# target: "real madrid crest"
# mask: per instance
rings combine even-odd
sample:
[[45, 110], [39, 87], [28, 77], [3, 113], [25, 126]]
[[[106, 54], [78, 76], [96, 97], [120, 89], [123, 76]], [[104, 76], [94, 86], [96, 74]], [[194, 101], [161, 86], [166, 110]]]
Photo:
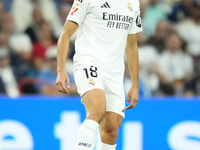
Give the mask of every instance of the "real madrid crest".
[[128, 9], [131, 13], [133, 11], [133, 7], [132, 7], [131, 3], [128, 3]]
[[91, 86], [95, 85], [95, 81], [93, 79], [89, 79], [89, 85]]

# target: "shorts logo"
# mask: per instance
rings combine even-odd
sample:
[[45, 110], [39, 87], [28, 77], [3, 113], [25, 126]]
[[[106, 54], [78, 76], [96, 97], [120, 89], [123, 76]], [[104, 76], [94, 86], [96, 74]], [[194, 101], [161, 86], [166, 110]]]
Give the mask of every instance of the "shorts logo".
[[91, 86], [95, 85], [95, 81], [93, 79], [89, 79], [89, 85]]
[[130, 12], [134, 11], [133, 10], [133, 8], [131, 4], [131, 3], [128, 3], [128, 7], [127, 7]]

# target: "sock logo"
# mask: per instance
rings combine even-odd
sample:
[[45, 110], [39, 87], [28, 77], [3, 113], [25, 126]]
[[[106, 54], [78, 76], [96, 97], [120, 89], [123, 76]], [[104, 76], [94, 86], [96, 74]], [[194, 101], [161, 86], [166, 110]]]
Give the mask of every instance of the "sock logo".
[[90, 146], [91, 148], [91, 144], [87, 143], [78, 142], [80, 143], [77, 145], [82, 146], [89, 148]]

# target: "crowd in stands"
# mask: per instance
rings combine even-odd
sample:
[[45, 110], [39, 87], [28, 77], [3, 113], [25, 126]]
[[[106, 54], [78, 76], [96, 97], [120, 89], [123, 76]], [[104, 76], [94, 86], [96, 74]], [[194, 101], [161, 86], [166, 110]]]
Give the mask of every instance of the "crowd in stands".
[[[140, 0], [140, 8], [143, 28], [144, 32], [138, 34], [139, 64], [140, 88], [139, 90], [140, 96], [146, 97], [151, 96], [184, 96], [191, 97], [200, 95], [200, 0]], [[0, 2], [0, 95], [7, 95], [13, 97], [29, 94], [56, 95], [63, 95], [57, 91], [55, 86], [56, 74], [56, 44], [68, 14], [71, 8], [72, 2], [65, 0], [6, 0]], [[70, 77], [71, 87], [69, 92], [73, 95], [77, 94], [73, 76], [73, 61], [75, 36], [73, 36], [70, 43], [68, 56], [66, 62], [66, 71]], [[125, 76], [124, 80], [125, 92], [128, 91], [131, 85], [131, 81], [126, 61], [125, 63]]]

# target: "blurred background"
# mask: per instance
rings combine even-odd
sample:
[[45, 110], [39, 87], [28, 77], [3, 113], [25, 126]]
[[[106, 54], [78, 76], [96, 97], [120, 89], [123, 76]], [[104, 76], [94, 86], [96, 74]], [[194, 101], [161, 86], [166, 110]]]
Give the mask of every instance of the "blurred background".
[[[72, 72], [73, 66], [72, 58], [75, 52], [74, 45], [76, 34], [71, 38], [68, 56], [66, 62], [66, 69], [71, 81], [70, 95], [64, 95], [58, 92], [55, 86], [56, 74], [56, 44], [61, 32], [67, 16], [71, 8], [73, 1], [65, 0], [0, 0], [0, 150], [43, 150], [47, 149], [52, 150], [73, 150], [73, 142], [78, 129], [85, 116], [83, 105], [80, 104]], [[140, 88], [139, 93], [141, 97], [137, 107], [131, 111], [127, 111], [127, 116], [120, 129], [120, 136], [118, 140], [118, 150], [200, 150], [200, 101], [198, 97], [200, 96], [200, 0], [140, 0], [140, 8], [143, 28], [143, 32], [138, 34]], [[131, 81], [126, 61], [125, 74], [124, 83], [126, 94], [131, 86]]]

